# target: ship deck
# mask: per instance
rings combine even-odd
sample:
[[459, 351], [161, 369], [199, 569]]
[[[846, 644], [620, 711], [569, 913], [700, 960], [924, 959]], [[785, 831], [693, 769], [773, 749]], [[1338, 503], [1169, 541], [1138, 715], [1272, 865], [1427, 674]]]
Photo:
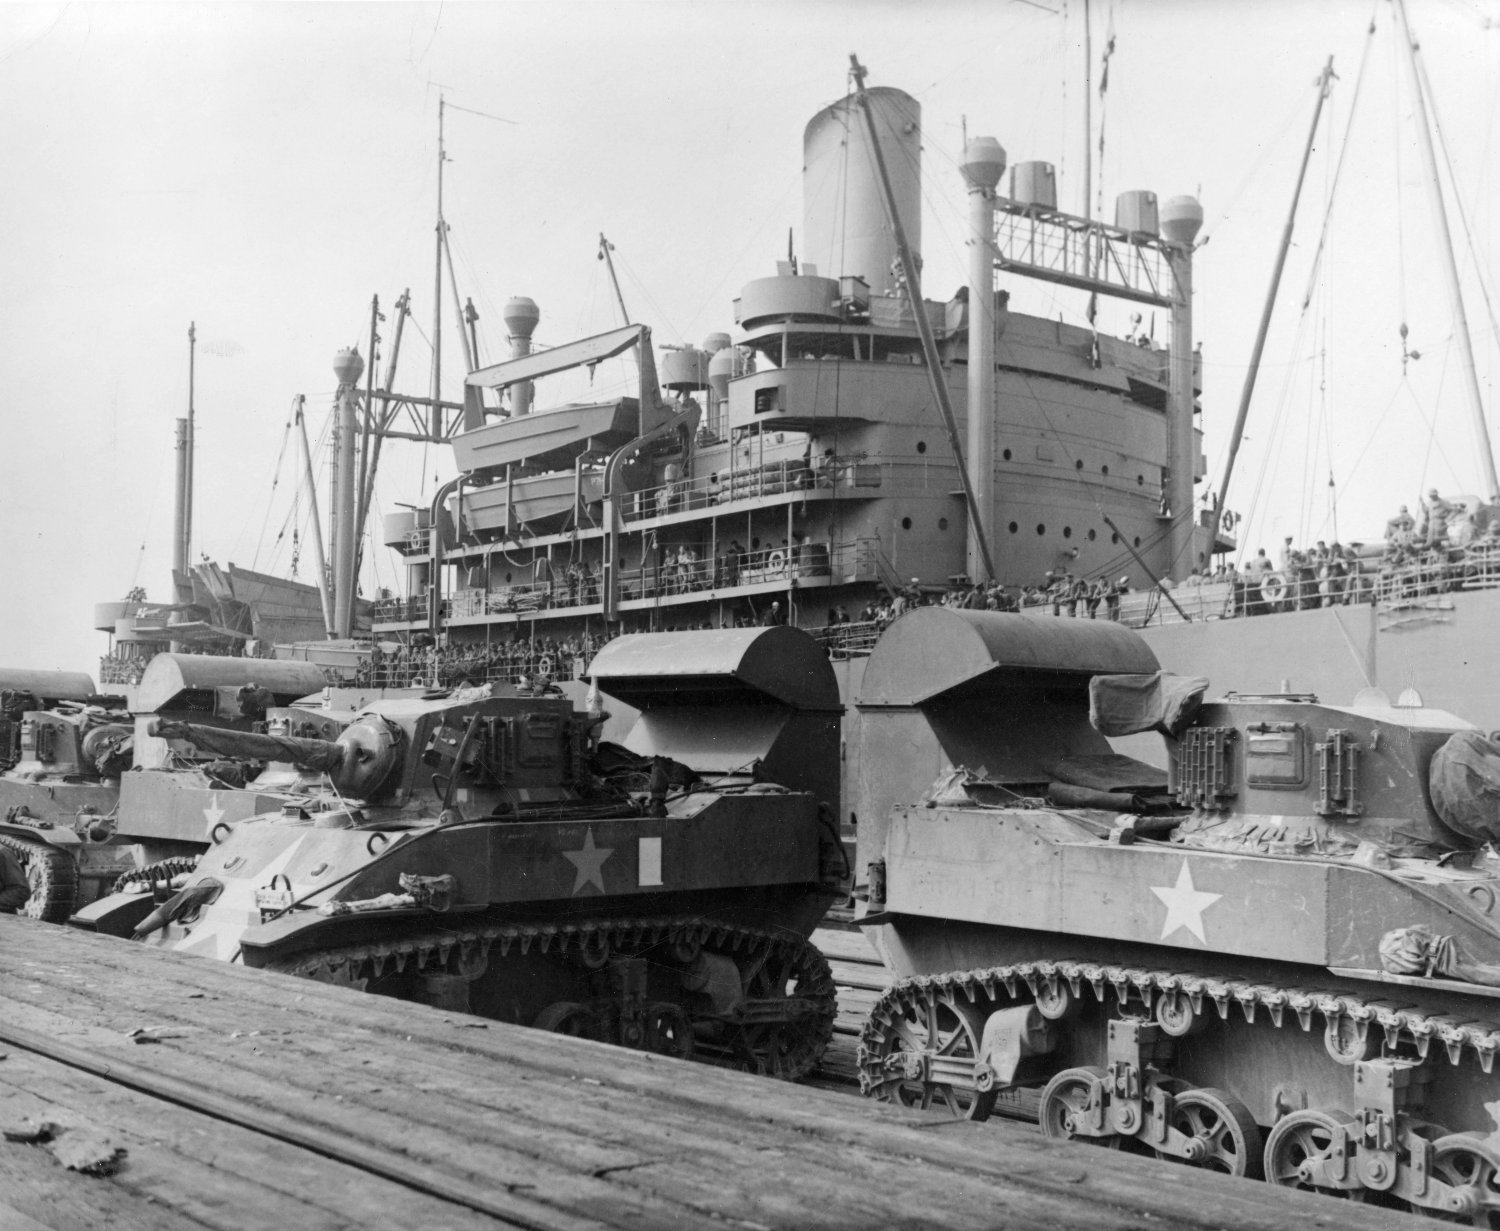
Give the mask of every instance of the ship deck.
[[[1048, 1139], [1014, 1123], [967, 1124], [857, 1098], [516, 1027], [0, 916], [0, 1123], [8, 1129], [29, 1118], [63, 1125], [60, 1143], [101, 1132], [128, 1152], [112, 1176], [70, 1172], [46, 1146], [0, 1140], [0, 1225], [9, 1230], [221, 1228], [232, 1231], [406, 1226], [452, 1228], [865, 1227], [1279, 1228], [1290, 1225], [1375, 1228], [1407, 1225], [1406, 1217]], [[879, 987], [852, 933], [828, 941], [851, 977]]]

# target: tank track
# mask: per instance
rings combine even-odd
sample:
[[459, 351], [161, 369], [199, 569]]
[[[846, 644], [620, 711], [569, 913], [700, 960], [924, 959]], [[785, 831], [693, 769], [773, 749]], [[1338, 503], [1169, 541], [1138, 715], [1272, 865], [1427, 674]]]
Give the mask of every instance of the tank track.
[[[789, 1011], [776, 1012], [773, 1002], [785, 998], [773, 976], [769, 987], [745, 987], [745, 1020], [729, 1023], [725, 1048], [707, 1058], [686, 1039], [686, 1047], [669, 1041], [659, 1047], [647, 1040], [626, 1045], [716, 1061], [786, 1080], [799, 1080], [815, 1071], [831, 1038], [837, 1009], [837, 989], [827, 960], [811, 943], [798, 937], [758, 928], [670, 916], [664, 917], [582, 920], [565, 924], [510, 923], [448, 929], [383, 941], [322, 949], [268, 962], [266, 969], [362, 989], [389, 971], [401, 973], [410, 965], [418, 971], [437, 974], [486, 969], [494, 952], [504, 959], [514, 952], [573, 957], [587, 969], [601, 969], [612, 954], [636, 956], [665, 947], [681, 953], [705, 950], [733, 958], [742, 981], [754, 984], [775, 961], [783, 983], [795, 977], [797, 986]], [[536, 1024], [545, 1028], [603, 1038], [592, 1031], [573, 1028], [545, 1010]], [[708, 1021], [724, 1025], [723, 1016], [697, 1014], [672, 1004], [684, 1027]]]
[[1485, 1074], [1490, 1074], [1500, 1047], [1500, 1023], [1431, 1014], [1387, 1000], [1370, 1000], [1350, 992], [1297, 987], [1283, 987], [1198, 974], [1068, 961], [1037, 961], [958, 972], [913, 976], [897, 981], [875, 1002], [861, 1034], [858, 1057], [862, 1093], [871, 1094], [881, 1075], [879, 1048], [882, 1027], [902, 1015], [902, 1006], [922, 1003], [931, 993], [959, 995], [972, 1005], [981, 994], [1000, 1005], [1004, 999], [1024, 1003], [1018, 994], [1023, 987], [1033, 1000], [1056, 996], [1063, 987], [1076, 999], [1086, 986], [1102, 1004], [1113, 990], [1120, 1007], [1134, 999], [1150, 1009], [1157, 997], [1184, 997], [1196, 1018], [1206, 1002], [1213, 1005], [1222, 1021], [1237, 1006], [1249, 1024], [1263, 1011], [1278, 1030], [1290, 1018], [1310, 1032], [1316, 1015], [1322, 1015], [1328, 1047], [1349, 1053], [1364, 1047], [1370, 1028], [1378, 1029], [1391, 1049], [1408, 1042], [1425, 1061], [1435, 1041], [1442, 1046], [1452, 1066], [1462, 1064], [1466, 1050], [1471, 1051]]
[[17, 856], [32, 885], [32, 895], [20, 909], [21, 914], [46, 922], [59, 923], [66, 922], [74, 912], [78, 890], [78, 874], [76, 865], [67, 851], [43, 842], [34, 842], [8, 835], [0, 835], [0, 843]]
[[149, 884], [159, 881], [169, 882], [176, 876], [194, 871], [199, 860], [198, 856], [173, 856], [126, 872], [117, 877], [111, 892], [120, 893], [133, 883], [144, 883]]

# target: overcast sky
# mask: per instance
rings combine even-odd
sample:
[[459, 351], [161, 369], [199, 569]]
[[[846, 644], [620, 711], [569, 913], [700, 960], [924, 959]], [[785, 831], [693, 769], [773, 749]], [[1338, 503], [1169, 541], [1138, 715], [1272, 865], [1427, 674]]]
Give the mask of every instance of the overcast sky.
[[[405, 286], [414, 300], [397, 385], [425, 393], [430, 376], [438, 91], [467, 112], [449, 112], [445, 195], [461, 294], [477, 304], [483, 361], [502, 357], [504, 300], [525, 293], [542, 306], [537, 342], [550, 346], [619, 324], [596, 249], [601, 230], [614, 242], [629, 309], [667, 343], [733, 327], [731, 302], [745, 281], [771, 273], [801, 215], [801, 131], [811, 115], [846, 91], [849, 52], [858, 52], [874, 84], [903, 87], [923, 103], [925, 292], [946, 299], [963, 282], [961, 133], [996, 135], [1012, 158], [1057, 162], [1064, 207], [1079, 200], [1083, 82], [1081, 0], [844, 0], [608, 3], [0, 5], [0, 508], [1, 664], [95, 671], [107, 638], [90, 630], [92, 606], [138, 585], [168, 597], [174, 419], [186, 412], [188, 322], [198, 322], [196, 555], [284, 574], [292, 567], [291, 525], [307, 523], [283, 429], [295, 395], [306, 394], [312, 431], [321, 433], [331, 401], [333, 352], [367, 339], [372, 294], [388, 309]], [[1387, 1], [1094, 0], [1095, 62], [1113, 28], [1102, 176], [1106, 202], [1128, 187], [1200, 195], [1208, 218], [1197, 262], [1196, 326], [1204, 348], [1206, 449], [1216, 481], [1324, 60], [1333, 54], [1338, 80], [1312, 164], [1297, 236], [1230, 505], [1247, 515], [1249, 549], [1282, 538], [1375, 537], [1397, 502], [1482, 488], [1422, 174]], [[1500, 2], [1409, 0], [1481, 266], [1495, 253], [1500, 215], [1494, 208]], [[375, 515], [429, 495], [452, 470], [446, 449], [388, 448]], [[1324, 276], [1304, 313], [1309, 263], [1366, 44], [1369, 53]], [[1495, 327], [1454, 214], [1482, 385], [1489, 396], [1496, 368]], [[1029, 309], [1082, 320], [1076, 295], [1015, 290]], [[375, 547], [365, 589], [401, 581], [389, 553]], [[458, 394], [459, 351], [446, 349], [447, 395]], [[1421, 357], [1402, 370], [1399, 325]], [[617, 388], [624, 370], [598, 372], [596, 388]]]

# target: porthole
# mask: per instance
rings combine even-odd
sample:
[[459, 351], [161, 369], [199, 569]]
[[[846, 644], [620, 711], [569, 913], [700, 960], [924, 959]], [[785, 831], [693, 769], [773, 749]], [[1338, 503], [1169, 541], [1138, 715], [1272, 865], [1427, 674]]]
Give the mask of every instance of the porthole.
[[1072, 531], [1070, 527], [1065, 526], [1063, 533], [1063, 538], [1071, 538]]
[[1119, 537], [1118, 533], [1111, 533], [1111, 544], [1119, 544]]
[[926, 454], [927, 446], [925, 441], [918, 441], [916, 446], [918, 454]]
[[1013, 534], [1018, 533], [1018, 523], [1013, 521], [1009, 523], [1009, 532]]
[[910, 517], [903, 517], [901, 523], [902, 530], [910, 530], [912, 526], [912, 521]]
[[938, 527], [940, 531], [946, 531], [949, 525], [948, 520], [946, 517], [939, 518]]
[[1008, 448], [1003, 451], [1003, 460], [1008, 461], [1012, 459], [1012, 451]]
[[1084, 465], [1082, 459], [1075, 460], [1075, 469], [1081, 471]]
[[1141, 545], [1141, 540], [1139, 536], [1134, 537], [1134, 546], [1138, 549]]
[[1107, 476], [1109, 475], [1109, 468], [1108, 464], [1104, 464], [1101, 468], [1102, 475]]
[[1092, 528], [1087, 531], [1087, 537], [1090, 542], [1095, 541], [1096, 537], [1096, 531]]
[[1038, 524], [1037, 529], [1037, 534], [1040, 536], [1044, 535], [1046, 530], [1045, 524]]
[[1144, 485], [1144, 475], [1138, 475], [1137, 481], [1139, 487]]

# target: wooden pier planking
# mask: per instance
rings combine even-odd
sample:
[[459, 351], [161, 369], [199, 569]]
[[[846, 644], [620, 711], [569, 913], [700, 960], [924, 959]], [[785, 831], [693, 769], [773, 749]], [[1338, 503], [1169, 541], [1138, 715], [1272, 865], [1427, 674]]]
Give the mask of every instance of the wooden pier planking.
[[[490, 1211], [483, 1214], [304, 1148], [116, 1084], [0, 1041], [0, 1117], [11, 1120], [44, 1104], [105, 1126], [131, 1150], [121, 1174], [103, 1180], [69, 1174], [37, 1147], [0, 1143], [0, 1226], [98, 1227], [133, 1229], [220, 1227], [233, 1231], [423, 1224], [434, 1227], [698, 1227], [710, 1221], [752, 1227], [932, 1226], [1266, 1228], [1290, 1225], [1398, 1227], [1393, 1215], [1054, 1141], [1007, 1123], [970, 1125], [840, 1095], [528, 1030], [14, 919], [0, 917], [0, 1027], [50, 1035], [117, 1069], [144, 1068], [179, 1093], [201, 1090], [242, 1111], [453, 1189]], [[129, 1030], [162, 1027], [162, 1042], [136, 1045]]]

